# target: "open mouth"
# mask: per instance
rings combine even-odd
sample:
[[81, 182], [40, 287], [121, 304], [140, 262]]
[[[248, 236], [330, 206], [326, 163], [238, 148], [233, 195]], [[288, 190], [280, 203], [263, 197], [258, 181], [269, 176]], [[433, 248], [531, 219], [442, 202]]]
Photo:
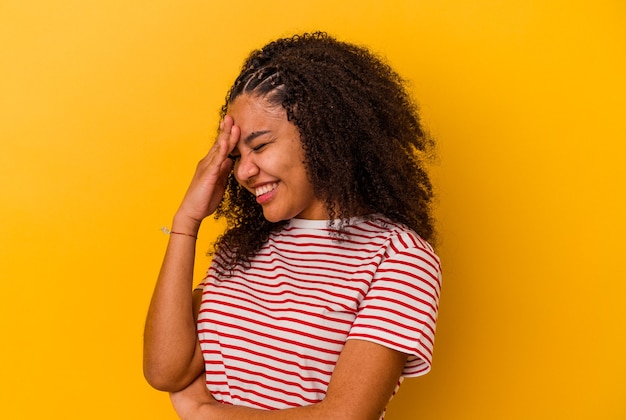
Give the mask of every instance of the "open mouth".
[[273, 191], [274, 190], [278, 187], [278, 183], [276, 181], [275, 183], [267, 184], [261, 186], [255, 189], [255, 196], [258, 198]]

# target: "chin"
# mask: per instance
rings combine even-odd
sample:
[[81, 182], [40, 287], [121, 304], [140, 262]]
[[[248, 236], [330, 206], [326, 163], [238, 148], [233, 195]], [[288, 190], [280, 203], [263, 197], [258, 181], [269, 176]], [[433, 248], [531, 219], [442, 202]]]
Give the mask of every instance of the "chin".
[[295, 217], [296, 216], [282, 214], [278, 214], [270, 212], [266, 212], [264, 211], [263, 215], [266, 220], [272, 223], [277, 223], [283, 221], [287, 221]]
[[284, 220], [288, 220], [289, 219], [282, 218], [275, 215], [264, 213], [264, 218], [268, 221], [272, 223], [276, 223]]

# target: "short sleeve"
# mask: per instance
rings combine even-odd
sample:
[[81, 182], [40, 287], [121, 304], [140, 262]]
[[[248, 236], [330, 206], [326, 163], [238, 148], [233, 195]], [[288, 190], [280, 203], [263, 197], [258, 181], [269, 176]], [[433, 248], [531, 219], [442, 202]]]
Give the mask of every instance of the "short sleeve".
[[348, 339], [359, 339], [373, 342], [398, 351], [409, 354], [403, 373], [404, 378], [425, 375], [431, 368], [436, 324], [441, 286], [441, 269], [439, 260], [427, 243], [412, 235], [395, 238], [387, 250], [386, 256], [380, 264], [369, 289], [359, 308], [357, 316], [350, 331]]

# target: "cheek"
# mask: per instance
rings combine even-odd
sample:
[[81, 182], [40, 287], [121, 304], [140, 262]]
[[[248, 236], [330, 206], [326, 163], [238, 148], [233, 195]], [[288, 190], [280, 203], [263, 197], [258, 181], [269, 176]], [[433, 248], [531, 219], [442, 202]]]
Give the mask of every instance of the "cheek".
[[258, 165], [261, 171], [269, 175], [286, 180], [291, 179], [293, 175], [293, 164], [288, 154], [270, 154], [261, 157], [258, 162]]

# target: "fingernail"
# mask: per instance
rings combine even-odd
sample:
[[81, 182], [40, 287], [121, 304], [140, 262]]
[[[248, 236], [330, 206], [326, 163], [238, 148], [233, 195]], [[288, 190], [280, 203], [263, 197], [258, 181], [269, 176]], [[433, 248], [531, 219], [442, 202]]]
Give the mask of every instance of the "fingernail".
[[222, 130], [224, 126], [224, 120], [222, 120], [219, 125], [220, 130]]

